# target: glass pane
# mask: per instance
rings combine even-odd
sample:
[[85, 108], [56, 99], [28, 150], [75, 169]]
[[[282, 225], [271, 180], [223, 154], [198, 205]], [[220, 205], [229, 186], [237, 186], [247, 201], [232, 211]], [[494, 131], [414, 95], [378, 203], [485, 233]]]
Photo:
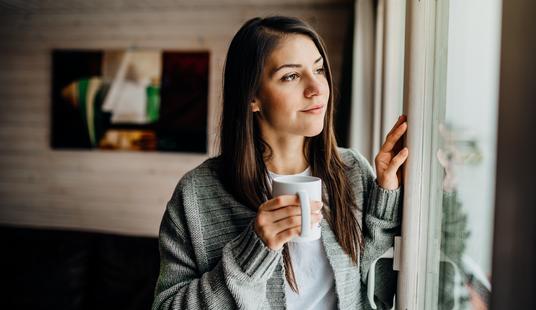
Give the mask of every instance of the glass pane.
[[451, 0], [437, 2], [435, 78], [434, 87], [434, 108], [435, 112], [433, 140], [436, 175], [439, 181], [434, 194], [429, 228], [430, 244], [428, 255], [428, 267], [426, 291], [426, 309], [488, 309], [491, 291], [491, 270], [496, 152], [500, 24], [500, 0], [481, 0], [463, 1]]

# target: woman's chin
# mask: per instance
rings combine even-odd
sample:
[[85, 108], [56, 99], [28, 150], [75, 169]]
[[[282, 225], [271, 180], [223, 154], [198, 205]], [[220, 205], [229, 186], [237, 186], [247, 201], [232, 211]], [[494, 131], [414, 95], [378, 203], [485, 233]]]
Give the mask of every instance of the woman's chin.
[[320, 127], [312, 128], [305, 133], [304, 136], [307, 137], [313, 137], [319, 135], [323, 130], [323, 126], [318, 126]]

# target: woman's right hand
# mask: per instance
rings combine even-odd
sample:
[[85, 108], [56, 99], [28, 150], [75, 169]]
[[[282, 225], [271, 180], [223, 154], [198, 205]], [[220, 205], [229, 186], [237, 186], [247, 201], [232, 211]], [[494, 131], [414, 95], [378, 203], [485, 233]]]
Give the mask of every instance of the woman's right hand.
[[[254, 227], [255, 231], [267, 247], [273, 250], [278, 250], [282, 248], [284, 244], [296, 236], [299, 236], [301, 232], [301, 211], [299, 199], [297, 195], [282, 195], [266, 201], [258, 209]], [[317, 201], [311, 201], [311, 214], [312, 228], [319, 223], [323, 217], [320, 211], [324, 203]]]

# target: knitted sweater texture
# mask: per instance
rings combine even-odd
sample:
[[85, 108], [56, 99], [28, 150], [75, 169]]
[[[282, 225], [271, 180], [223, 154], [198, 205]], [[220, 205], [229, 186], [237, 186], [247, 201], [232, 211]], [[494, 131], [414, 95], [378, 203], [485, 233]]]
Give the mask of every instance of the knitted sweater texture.
[[[217, 174], [219, 161], [218, 157], [209, 159], [182, 177], [168, 203], [161, 223], [159, 236], [161, 264], [159, 277], [156, 285], [153, 309], [285, 309], [285, 273], [281, 249], [276, 251], [267, 248], [252, 228], [256, 212], [236, 201], [224, 188]], [[351, 258], [343, 251], [327, 221], [321, 220], [322, 242], [329, 262], [334, 272], [338, 309], [371, 309], [366, 297], [367, 272], [371, 262], [392, 246], [394, 236], [399, 234], [401, 215], [401, 189], [385, 190], [377, 185], [373, 170], [365, 158], [355, 150], [339, 148], [340, 157], [351, 168], [345, 172], [353, 188], [357, 207], [355, 211], [363, 231], [365, 247], [357, 265], [352, 263]], [[389, 262], [382, 264], [380, 259], [376, 267], [375, 299], [379, 309], [391, 309], [396, 284], [396, 275]]]

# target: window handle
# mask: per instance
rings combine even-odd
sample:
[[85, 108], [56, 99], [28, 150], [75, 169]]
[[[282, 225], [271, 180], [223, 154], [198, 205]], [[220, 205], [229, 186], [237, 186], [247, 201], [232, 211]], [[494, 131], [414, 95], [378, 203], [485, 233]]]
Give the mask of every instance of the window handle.
[[368, 271], [367, 288], [367, 295], [370, 305], [374, 309], [378, 309], [374, 301], [375, 283], [375, 270], [376, 264], [379, 259], [388, 258], [393, 259], [393, 270], [400, 270], [400, 258], [401, 240], [401, 236], [395, 236], [394, 241], [394, 247], [391, 247], [384, 253], [379, 257], [372, 261]]
[[[395, 237], [394, 247], [390, 247], [387, 251], [373, 261], [370, 266], [368, 271], [367, 288], [367, 295], [370, 305], [372, 309], [377, 309], [374, 299], [375, 285], [375, 271], [376, 263], [381, 259], [385, 258], [389, 259], [393, 259], [393, 270], [400, 271], [400, 259], [401, 239], [400, 235]], [[460, 271], [456, 263], [441, 253], [440, 256], [440, 262], [448, 264], [455, 270], [453, 282], [456, 283], [460, 283], [462, 278]], [[459, 296], [461, 292], [459, 292], [459, 288], [455, 284], [453, 292], [454, 296]], [[455, 304], [457, 307], [457, 298], [455, 298]]]

